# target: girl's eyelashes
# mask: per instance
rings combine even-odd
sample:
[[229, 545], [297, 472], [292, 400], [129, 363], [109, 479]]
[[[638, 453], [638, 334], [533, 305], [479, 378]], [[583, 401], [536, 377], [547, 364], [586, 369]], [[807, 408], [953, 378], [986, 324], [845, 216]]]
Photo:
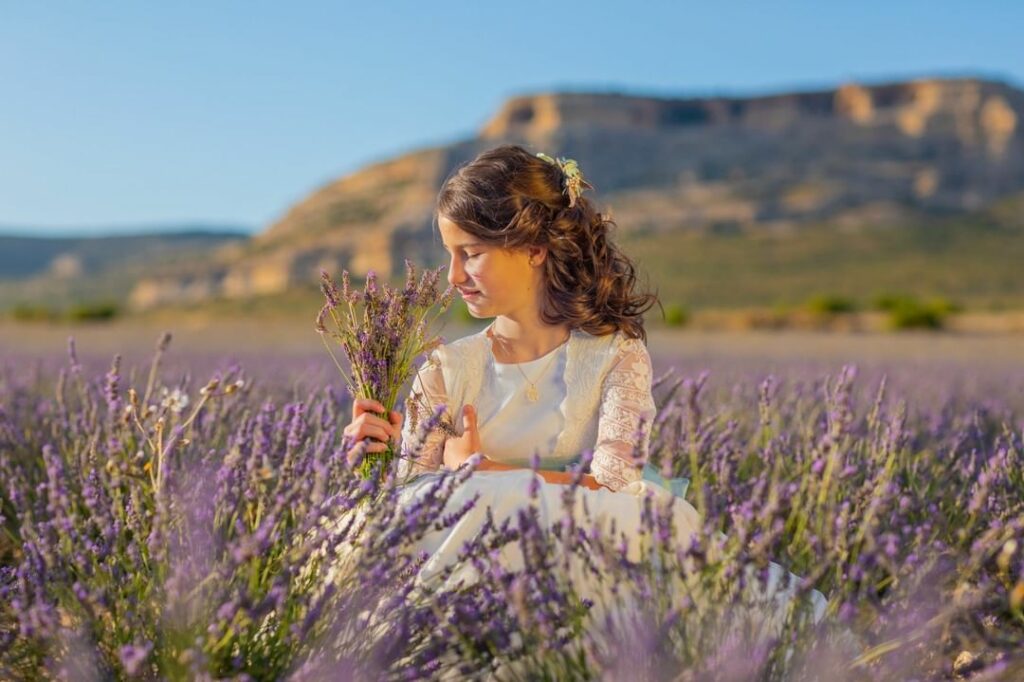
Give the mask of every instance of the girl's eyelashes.
[[[459, 253], [467, 260], [472, 259], [484, 254], [485, 250], [468, 252], [464, 247], [459, 247], [455, 247], [455, 251]], [[442, 244], [443, 248], [449, 255], [453, 255], [453, 250], [449, 246]]]
[[[483, 252], [476, 252], [472, 253], [465, 251], [461, 251], [463, 256], [468, 259], [473, 258], [481, 254]], [[450, 255], [451, 251], [445, 246], [445, 249]]]

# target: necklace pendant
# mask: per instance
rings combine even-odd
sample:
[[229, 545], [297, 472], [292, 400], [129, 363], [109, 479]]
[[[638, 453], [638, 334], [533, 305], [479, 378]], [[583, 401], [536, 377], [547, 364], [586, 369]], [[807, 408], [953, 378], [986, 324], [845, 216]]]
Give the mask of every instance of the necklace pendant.
[[539, 394], [537, 388], [531, 385], [527, 388], [526, 393], [526, 397], [528, 401], [532, 403], [537, 402], [539, 398]]

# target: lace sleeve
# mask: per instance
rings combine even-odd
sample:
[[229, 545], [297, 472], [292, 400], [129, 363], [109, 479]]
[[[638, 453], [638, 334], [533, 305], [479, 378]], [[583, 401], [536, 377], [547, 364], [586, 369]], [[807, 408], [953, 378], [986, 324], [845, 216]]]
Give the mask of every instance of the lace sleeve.
[[[599, 483], [617, 491], [642, 477], [641, 466], [647, 460], [651, 426], [656, 409], [652, 394], [652, 367], [649, 353], [640, 339], [629, 339], [620, 344], [611, 368], [603, 381], [598, 427], [598, 434], [590, 470]], [[640, 452], [634, 453], [634, 444], [640, 443]]]
[[439, 469], [443, 460], [443, 447], [447, 436], [442, 423], [423, 435], [419, 426], [431, 419], [437, 407], [448, 402], [441, 365], [440, 349], [434, 351], [418, 369], [414, 378], [409, 397], [406, 402], [406, 413], [402, 431], [399, 472], [400, 476], [410, 476]]

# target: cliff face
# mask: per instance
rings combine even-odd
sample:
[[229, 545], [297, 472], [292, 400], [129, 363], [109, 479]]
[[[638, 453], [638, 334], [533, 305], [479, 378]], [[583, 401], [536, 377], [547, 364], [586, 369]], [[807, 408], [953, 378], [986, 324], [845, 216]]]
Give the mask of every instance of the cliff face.
[[473, 139], [376, 164], [321, 188], [288, 210], [281, 219], [244, 245], [234, 245], [217, 254], [216, 265], [192, 272], [169, 272], [140, 283], [131, 299], [139, 307], [214, 295], [241, 296], [275, 292], [316, 278], [320, 268], [390, 274], [407, 255], [429, 263], [441, 255], [431, 234], [431, 213], [439, 186], [453, 169], [484, 149], [505, 142], [521, 143], [534, 150], [576, 158], [597, 189], [597, 199], [625, 231], [716, 230], [786, 230], [805, 222], [827, 222], [852, 228], [938, 213], [976, 211], [1024, 190], [1024, 92], [999, 82], [957, 78], [874, 85], [846, 84], [833, 90], [743, 98], [720, 97], [675, 99], [603, 94], [553, 93], [511, 98]]
[[1020, 124], [1021, 92], [999, 83], [974, 80], [926, 80], [875, 86], [846, 84], [834, 90], [744, 98], [657, 99], [616, 95], [573, 94], [547, 94], [510, 99], [482, 129], [481, 138], [499, 139], [511, 136], [544, 137], [567, 127], [596, 128], [670, 133], [688, 128], [727, 127], [776, 132], [814, 120], [828, 120], [836, 124], [848, 123], [878, 131], [893, 130], [911, 138], [950, 134], [966, 145], [983, 144], [994, 158], [1003, 155]]
[[439, 150], [426, 150], [374, 165], [322, 187], [286, 211], [283, 217], [245, 243], [232, 245], [215, 254], [210, 264], [158, 274], [139, 282], [130, 295], [130, 303], [139, 309], [166, 303], [199, 301], [216, 296], [232, 298], [277, 293], [299, 284], [317, 280], [321, 269], [336, 271], [345, 267], [360, 275], [374, 269], [383, 276], [390, 275], [394, 264], [392, 244], [418, 239], [430, 234], [432, 204], [446, 165], [446, 154]]

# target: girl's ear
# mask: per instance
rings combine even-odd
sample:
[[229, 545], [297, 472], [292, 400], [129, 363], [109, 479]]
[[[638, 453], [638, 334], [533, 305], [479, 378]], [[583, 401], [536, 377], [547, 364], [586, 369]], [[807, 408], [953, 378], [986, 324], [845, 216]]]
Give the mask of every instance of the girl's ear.
[[532, 246], [527, 247], [528, 261], [531, 265], [538, 266], [543, 263], [547, 255], [547, 247], [541, 246]]

